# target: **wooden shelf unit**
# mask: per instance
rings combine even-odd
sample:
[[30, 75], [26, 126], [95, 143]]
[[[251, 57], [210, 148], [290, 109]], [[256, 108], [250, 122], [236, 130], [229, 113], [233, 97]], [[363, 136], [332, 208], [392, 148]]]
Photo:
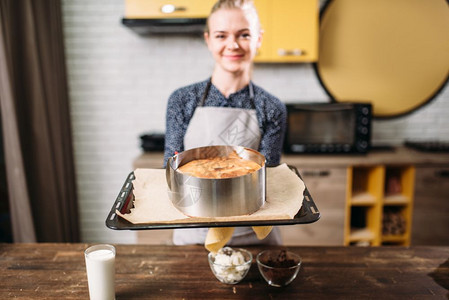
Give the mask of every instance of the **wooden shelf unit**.
[[345, 232], [344, 245], [368, 245], [372, 246], [389, 245], [410, 245], [413, 201], [415, 167], [408, 165], [391, 166], [387, 165], [379, 165], [365, 166], [350, 166], [347, 170], [347, 187], [345, 221]]

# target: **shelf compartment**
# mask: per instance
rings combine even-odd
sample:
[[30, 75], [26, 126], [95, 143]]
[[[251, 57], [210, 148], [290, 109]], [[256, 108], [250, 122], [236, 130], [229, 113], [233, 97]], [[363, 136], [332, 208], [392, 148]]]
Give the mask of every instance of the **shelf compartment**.
[[384, 206], [388, 206], [405, 205], [409, 204], [411, 200], [410, 199], [410, 198], [406, 196], [401, 194], [396, 194], [398, 195], [392, 195], [384, 197], [384, 202], [383, 200]]
[[385, 171], [384, 194], [385, 200], [390, 200], [394, 202], [394, 200], [403, 197], [402, 201], [403, 200], [407, 200], [409, 203], [411, 198], [412, 200], [414, 189], [414, 182], [415, 172], [414, 167], [410, 166], [388, 166]]
[[372, 241], [351, 241], [349, 244], [349, 246], [353, 246], [364, 247], [372, 246]]
[[375, 236], [374, 232], [367, 228], [351, 228], [351, 231], [349, 239], [350, 239], [350, 242], [368, 241], [370, 242], [374, 240]]
[[[369, 242], [369, 245], [378, 245], [380, 242], [375, 233], [377, 232], [379, 227], [379, 223], [376, 218], [376, 211], [377, 207], [373, 206], [352, 206], [350, 209], [350, 214], [349, 233], [346, 242], [347, 245], [351, 245], [355, 242]], [[363, 243], [364, 246], [367, 243]], [[360, 243], [355, 243], [358, 245]]]
[[367, 205], [367, 206], [376, 204], [376, 198], [374, 195], [364, 192], [366, 193], [361, 192], [352, 196], [351, 200], [351, 204], [353, 205], [360, 206]]
[[385, 169], [380, 166], [374, 166], [372, 167], [353, 167], [352, 177], [351, 196], [353, 197], [357, 197], [357, 195], [361, 195], [368, 194], [375, 198], [380, 199], [382, 192], [378, 187], [383, 185], [385, 173]]
[[407, 238], [408, 237], [404, 234], [400, 235], [386, 235], [382, 236], [382, 243], [399, 243], [406, 242]]
[[382, 219], [382, 236], [403, 236], [406, 234], [407, 230], [408, 219], [406, 214], [407, 210], [404, 206], [388, 206], [383, 208]]

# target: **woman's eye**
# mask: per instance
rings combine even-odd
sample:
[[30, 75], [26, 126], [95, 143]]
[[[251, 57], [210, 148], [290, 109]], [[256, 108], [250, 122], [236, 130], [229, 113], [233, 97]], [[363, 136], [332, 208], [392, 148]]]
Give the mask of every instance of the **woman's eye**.
[[216, 34], [215, 38], [220, 39], [224, 39], [225, 37], [225, 35], [221, 34], [217, 35]]

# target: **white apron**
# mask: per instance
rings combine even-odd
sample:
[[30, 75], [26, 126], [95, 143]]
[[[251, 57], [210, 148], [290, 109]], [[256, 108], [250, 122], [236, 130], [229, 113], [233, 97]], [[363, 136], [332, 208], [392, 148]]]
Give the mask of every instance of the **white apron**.
[[[209, 81], [201, 100], [191, 119], [184, 137], [184, 148], [186, 150], [198, 147], [214, 145], [226, 145], [243, 146], [257, 150], [259, 147], [261, 136], [255, 109], [249, 109], [222, 107], [203, 107], [211, 85], [211, 81]], [[258, 240], [251, 227], [236, 227], [231, 239], [226, 245], [281, 244], [280, 234], [278, 228], [274, 227], [271, 233], [263, 240]], [[208, 230], [208, 228], [195, 228], [193, 229], [175, 229], [173, 235], [173, 241], [175, 245], [198, 244], [204, 244]], [[249, 84], [250, 99], [253, 104], [254, 94], [252, 83]]]

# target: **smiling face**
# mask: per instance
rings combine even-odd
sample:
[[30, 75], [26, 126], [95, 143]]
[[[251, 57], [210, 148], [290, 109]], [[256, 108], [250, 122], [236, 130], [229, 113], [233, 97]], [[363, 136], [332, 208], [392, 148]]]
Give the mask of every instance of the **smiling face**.
[[209, 17], [208, 24], [209, 31], [205, 33], [205, 39], [209, 49], [213, 56], [216, 62], [216, 68], [220, 68], [221, 71], [230, 72], [235, 74], [241, 72], [250, 71], [251, 64], [257, 50], [260, 46], [261, 42], [261, 34], [259, 28], [258, 20], [256, 16], [240, 8], [233, 8], [231, 9], [220, 9], [216, 11]]

